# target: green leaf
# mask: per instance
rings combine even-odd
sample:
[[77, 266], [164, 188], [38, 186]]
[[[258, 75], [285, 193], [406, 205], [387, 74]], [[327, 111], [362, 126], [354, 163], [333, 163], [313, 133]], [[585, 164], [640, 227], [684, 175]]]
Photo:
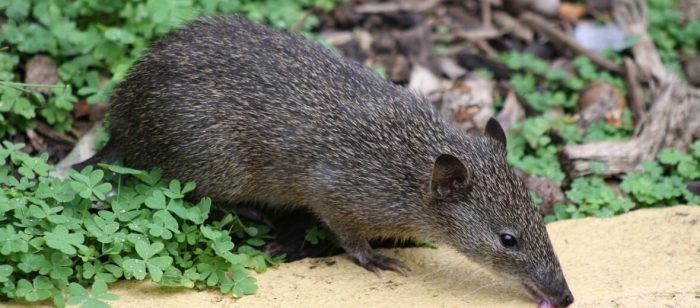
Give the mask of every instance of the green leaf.
[[138, 241], [135, 245], [136, 250], [138, 254], [142, 259], [146, 260], [150, 258], [157, 253], [161, 251], [164, 247], [164, 246], [161, 242], [157, 242], [149, 245], [149, 243], [145, 241]]
[[[57, 280], [66, 279], [73, 273], [72, 264], [71, 260], [67, 256], [57, 252], [51, 254], [50, 268], [44, 268], [45, 270], [50, 271], [50, 277]], [[43, 274], [43, 270], [39, 272]]]
[[123, 272], [122, 268], [113, 264], [104, 264], [98, 261], [93, 262], [95, 263], [85, 263], [83, 267], [83, 278], [88, 279], [94, 278], [96, 280], [102, 280], [108, 283], [115, 282], [117, 278], [122, 276]]
[[101, 184], [96, 186], [92, 189], [92, 193], [100, 200], [105, 200], [106, 196], [106, 195], [112, 188], [111, 184], [109, 183], [103, 183]]
[[54, 228], [52, 232], [45, 232], [43, 238], [46, 242], [46, 245], [52, 248], [57, 249], [66, 254], [71, 255], [75, 255], [77, 252], [76, 248], [85, 248], [83, 244], [84, 240], [83, 234], [79, 233], [70, 233], [63, 225], [59, 225]]
[[690, 149], [692, 150], [692, 154], [696, 159], [700, 159], [700, 140], [698, 140], [691, 144]]
[[700, 177], [700, 165], [698, 161], [692, 160], [689, 156], [685, 156], [678, 165], [677, 169], [679, 174], [683, 177], [687, 179], [692, 180]]
[[29, 1], [19, 0], [4, 0], [0, 2], [0, 9], [5, 11], [4, 15], [14, 20], [24, 20], [28, 15], [30, 9], [30, 5], [31, 5]]
[[246, 243], [252, 246], [263, 246], [265, 243], [266, 242], [260, 239], [255, 238], [251, 238], [246, 241]]
[[82, 286], [76, 283], [70, 283], [68, 286], [68, 293], [67, 291], [68, 299], [67, 304], [72, 305], [77, 305], [83, 302], [89, 298], [89, 294], [87, 290]]
[[161, 191], [157, 190], [152, 192], [154, 193], [149, 197], [145, 199], [145, 203], [149, 208], [156, 209], [165, 209], [166, 207], [166, 201], [165, 196]]
[[118, 174], [129, 175], [141, 175], [145, 174], [144, 171], [139, 170], [121, 166], [102, 163], [98, 163], [98, 167], [99, 166], [113, 172]]
[[26, 273], [35, 272], [44, 269], [50, 268], [51, 264], [46, 258], [43, 254], [23, 254], [21, 257], [21, 262], [16, 266], [21, 270]]
[[139, 280], [145, 279], [146, 275], [146, 264], [143, 260], [133, 259], [127, 259], [123, 261], [122, 266], [125, 274], [130, 274], [135, 278]]
[[106, 303], [103, 302], [98, 299], [94, 298], [88, 298], [81, 306], [81, 308], [109, 308], [110, 306]]
[[[95, 216], [90, 218], [89, 218], [84, 221], [85, 227], [89, 234], [93, 237], [97, 238], [99, 242], [104, 243], [111, 243], [120, 236], [116, 234], [120, 227], [118, 223], [112, 220], [105, 219], [99, 216]], [[101, 211], [102, 213], [107, 211]]]
[[685, 155], [676, 149], [666, 148], [659, 152], [658, 156], [659, 162], [670, 165], [675, 165], [679, 163], [684, 157]]
[[94, 195], [99, 200], [105, 200], [106, 196], [106, 193], [110, 191], [112, 187], [110, 183], [100, 183], [104, 175], [103, 170], [98, 170], [90, 171], [90, 169], [85, 169], [80, 173], [70, 170], [69, 174], [75, 181], [70, 183], [71, 188], [83, 198], [88, 199]]
[[4, 255], [8, 255], [12, 253], [20, 252], [24, 253], [28, 252], [28, 242], [31, 236], [23, 232], [16, 232], [12, 225], [6, 225], [4, 229], [0, 226], [0, 254]]
[[19, 297], [31, 302], [44, 300], [50, 298], [55, 288], [51, 282], [47, 277], [43, 276], [38, 276], [33, 279], [31, 283], [28, 280], [24, 279], [19, 280], [17, 285], [16, 294]]
[[236, 268], [233, 272], [233, 276], [231, 279], [227, 276], [225, 280], [221, 285], [221, 291], [226, 293], [229, 292], [235, 297], [240, 297], [244, 295], [256, 293], [257, 289], [257, 283], [255, 278], [249, 276], [245, 270], [241, 268]]
[[9, 279], [14, 270], [13, 271], [13, 267], [10, 265], [2, 264], [4, 265], [0, 265], [0, 283], [4, 283], [9, 281], [11, 279]]
[[154, 282], [158, 282], [162, 279], [163, 270], [172, 264], [173, 260], [170, 256], [162, 256], [160, 257], [156, 257], [148, 260], [146, 263], [149, 273]]
[[104, 280], [96, 279], [92, 286], [92, 295], [95, 299], [102, 300], [115, 300], [119, 299], [118, 295], [107, 293], [108, 289], [107, 285]]

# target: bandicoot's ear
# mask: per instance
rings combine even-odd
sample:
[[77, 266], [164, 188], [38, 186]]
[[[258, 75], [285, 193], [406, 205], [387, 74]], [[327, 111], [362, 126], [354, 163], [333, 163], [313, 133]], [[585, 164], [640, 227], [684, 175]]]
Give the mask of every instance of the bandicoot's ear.
[[497, 120], [493, 118], [490, 118], [487, 123], [485, 129], [485, 135], [486, 135], [500, 142], [503, 146], [504, 147], [506, 147], [507, 142], [506, 137], [506, 135], [503, 129]]
[[454, 156], [447, 154], [442, 154], [436, 159], [432, 173], [431, 188], [431, 192], [436, 199], [443, 200], [448, 200], [457, 195], [457, 192], [467, 187], [469, 175], [466, 167], [459, 159]]

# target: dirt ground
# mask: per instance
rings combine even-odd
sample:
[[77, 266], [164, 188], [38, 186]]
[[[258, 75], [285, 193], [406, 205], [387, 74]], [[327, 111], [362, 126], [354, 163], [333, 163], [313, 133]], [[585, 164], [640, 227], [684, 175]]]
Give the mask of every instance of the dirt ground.
[[[518, 288], [499, 279], [449, 249], [442, 247], [438, 249], [422, 248], [388, 250], [384, 253], [404, 260], [412, 270], [407, 278], [394, 273], [383, 273], [380, 278], [356, 266], [345, 256], [321, 259], [308, 259], [283, 265], [258, 276], [259, 288], [257, 294], [237, 300], [213, 291], [198, 291], [160, 288], [151, 283], [126, 282], [111, 286], [112, 292], [120, 295], [120, 300], [111, 303], [113, 307], [280, 307], [471, 307], [536, 307], [535, 303], [530, 301]], [[552, 240], [575, 298], [574, 307], [700, 307], [700, 207], [679, 206], [670, 208], [640, 210], [622, 216], [604, 219], [592, 218], [559, 222], [548, 226]]]

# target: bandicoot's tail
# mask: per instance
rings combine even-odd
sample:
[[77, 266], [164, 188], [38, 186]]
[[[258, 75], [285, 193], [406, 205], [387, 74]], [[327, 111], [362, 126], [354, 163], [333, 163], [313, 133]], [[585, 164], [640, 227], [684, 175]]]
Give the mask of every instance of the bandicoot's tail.
[[108, 142], [107, 145], [90, 158], [82, 162], [75, 164], [70, 167], [77, 170], [81, 170], [85, 167], [91, 165], [95, 165], [102, 162], [107, 163], [116, 161], [121, 157], [112, 142]]

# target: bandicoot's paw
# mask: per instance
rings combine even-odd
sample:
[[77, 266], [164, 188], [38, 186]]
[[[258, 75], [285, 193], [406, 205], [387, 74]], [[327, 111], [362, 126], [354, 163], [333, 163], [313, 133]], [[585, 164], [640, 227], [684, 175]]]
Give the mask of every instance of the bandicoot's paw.
[[373, 254], [362, 256], [364, 257], [359, 258], [353, 258], [356, 263], [361, 266], [368, 270], [373, 272], [379, 276], [381, 270], [389, 270], [394, 271], [406, 277], [408, 271], [411, 270], [401, 261], [393, 258], [387, 257], [375, 252], [371, 253]]

